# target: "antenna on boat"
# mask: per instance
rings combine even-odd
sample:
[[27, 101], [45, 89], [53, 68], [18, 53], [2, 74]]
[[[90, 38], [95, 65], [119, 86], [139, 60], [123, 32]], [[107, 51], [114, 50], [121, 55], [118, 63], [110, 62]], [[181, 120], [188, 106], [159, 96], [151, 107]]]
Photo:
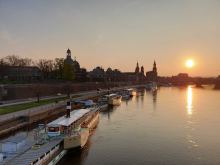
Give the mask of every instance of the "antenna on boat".
[[66, 118], [70, 118], [71, 104], [71, 100], [69, 100], [68, 102], [67, 100], [66, 113]]

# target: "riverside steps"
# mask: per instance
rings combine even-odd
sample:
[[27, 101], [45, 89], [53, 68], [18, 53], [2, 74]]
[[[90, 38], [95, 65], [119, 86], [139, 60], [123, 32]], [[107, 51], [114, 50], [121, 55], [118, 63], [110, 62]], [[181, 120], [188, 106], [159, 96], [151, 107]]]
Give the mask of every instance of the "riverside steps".
[[[65, 110], [66, 100], [62, 100], [64, 101], [60, 101], [57, 103], [53, 103], [28, 109], [23, 110], [6, 114], [4, 115], [0, 115], [0, 137], [12, 133], [33, 123], [37, 123], [38, 122], [46, 119], [52, 116], [60, 116], [64, 114]], [[109, 92], [111, 93], [114, 92], [119, 91], [125, 88], [133, 88], [144, 87], [144, 85], [131, 85], [133, 86], [128, 86], [111, 88], [110, 90], [104, 89], [98, 92], [95, 90], [77, 93], [78, 94], [70, 95], [73, 96], [80, 95], [80, 97], [76, 97], [72, 99], [73, 101], [78, 100], [82, 100], [100, 97], [100, 96], [104, 95]]]

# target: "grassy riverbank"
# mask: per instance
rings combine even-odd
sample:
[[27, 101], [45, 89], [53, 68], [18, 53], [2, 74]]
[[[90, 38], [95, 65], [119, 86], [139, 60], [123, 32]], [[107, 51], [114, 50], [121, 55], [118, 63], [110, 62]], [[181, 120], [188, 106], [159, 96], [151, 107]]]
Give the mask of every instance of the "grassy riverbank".
[[12, 105], [3, 107], [0, 107], [0, 115], [2, 115], [10, 113], [19, 111], [31, 108], [40, 106], [44, 105], [58, 102], [66, 99], [66, 97], [62, 97], [60, 98], [49, 99], [41, 100], [40, 101], [39, 103], [37, 102], [21, 103], [23, 104]]

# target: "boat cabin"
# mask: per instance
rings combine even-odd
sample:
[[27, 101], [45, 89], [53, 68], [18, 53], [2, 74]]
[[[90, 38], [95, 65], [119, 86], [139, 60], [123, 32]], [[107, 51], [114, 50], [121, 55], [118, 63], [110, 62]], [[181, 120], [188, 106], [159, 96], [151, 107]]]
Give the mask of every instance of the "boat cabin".
[[80, 110], [75, 110], [70, 113], [70, 117], [68, 118], [65, 116], [63, 116], [53, 121], [47, 125], [48, 129], [47, 128], [47, 133], [49, 137], [54, 137], [71, 133], [73, 128], [78, 129], [79, 124], [82, 118], [92, 110], [88, 109], [78, 109]]

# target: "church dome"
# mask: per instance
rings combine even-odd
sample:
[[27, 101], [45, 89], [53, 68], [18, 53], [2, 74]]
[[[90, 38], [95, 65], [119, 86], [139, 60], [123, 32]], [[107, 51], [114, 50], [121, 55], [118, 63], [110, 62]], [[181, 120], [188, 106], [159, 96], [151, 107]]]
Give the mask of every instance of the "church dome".
[[79, 65], [78, 61], [74, 60], [73, 62], [73, 66], [76, 71], [78, 70], [79, 72], [80, 68], [80, 63]]
[[74, 63], [74, 62], [71, 57], [72, 56], [67, 56], [65, 60], [64, 61], [65, 64], [73, 65]]

